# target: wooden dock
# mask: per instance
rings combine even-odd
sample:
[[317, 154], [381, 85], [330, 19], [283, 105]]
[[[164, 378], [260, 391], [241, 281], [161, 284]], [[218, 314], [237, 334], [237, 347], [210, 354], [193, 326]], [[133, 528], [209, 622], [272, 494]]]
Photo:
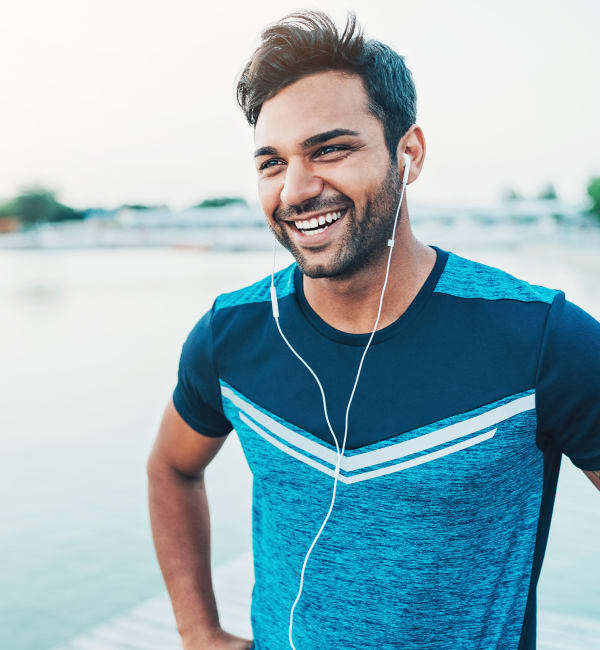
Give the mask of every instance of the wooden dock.
[[[181, 650], [181, 645], [167, 594], [145, 602], [122, 615], [93, 628], [53, 650]], [[222, 626], [230, 632], [248, 638], [252, 638], [250, 619], [251, 590], [253, 582], [252, 559], [249, 554], [245, 554], [213, 570], [213, 582]], [[588, 650], [597, 646], [600, 637], [600, 622], [548, 612], [538, 612], [538, 650]]]

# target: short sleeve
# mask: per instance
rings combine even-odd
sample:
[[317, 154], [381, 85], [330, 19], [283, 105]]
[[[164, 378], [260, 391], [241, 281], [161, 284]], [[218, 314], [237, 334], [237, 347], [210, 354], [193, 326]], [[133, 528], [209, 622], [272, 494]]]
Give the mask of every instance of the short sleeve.
[[543, 450], [549, 440], [578, 467], [583, 470], [600, 470], [600, 323], [582, 309], [565, 299], [564, 293], [559, 292], [555, 297], [548, 313], [544, 337], [542, 344], [536, 380], [536, 406], [538, 421], [538, 443]]
[[229, 433], [233, 427], [225, 416], [222, 409], [220, 387], [213, 359], [212, 320], [214, 304], [212, 309], [199, 320], [189, 334], [182, 348], [178, 370], [178, 381], [172, 396], [175, 408], [187, 424], [199, 433], [211, 437], [220, 437]]

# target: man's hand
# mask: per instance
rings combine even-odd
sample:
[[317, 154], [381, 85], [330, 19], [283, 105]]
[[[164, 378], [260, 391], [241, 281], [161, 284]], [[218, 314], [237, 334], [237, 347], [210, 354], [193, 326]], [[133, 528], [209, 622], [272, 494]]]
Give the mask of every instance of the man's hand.
[[209, 637], [202, 640], [191, 640], [189, 641], [183, 640], [183, 650], [250, 650], [253, 641], [238, 637], [218, 628]]

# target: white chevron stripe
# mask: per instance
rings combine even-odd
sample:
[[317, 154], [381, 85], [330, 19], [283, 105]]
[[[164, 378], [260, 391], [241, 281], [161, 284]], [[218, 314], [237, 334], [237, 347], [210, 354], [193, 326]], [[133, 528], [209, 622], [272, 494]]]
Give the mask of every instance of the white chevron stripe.
[[[468, 419], [453, 424], [415, 438], [370, 451], [353, 454], [342, 459], [341, 471], [348, 473], [415, 454], [490, 427], [517, 414], [535, 408], [535, 393], [532, 393]], [[263, 427], [279, 438], [335, 467], [337, 460], [336, 452], [299, 434], [280, 423], [244, 400], [226, 386], [222, 386], [222, 394], [240, 409], [250, 416]]]
[[[435, 460], [442, 457], [480, 443], [492, 437], [498, 429], [494, 429], [485, 433], [436, 451], [399, 463], [375, 470], [364, 472], [350, 476], [339, 475], [338, 480], [346, 484], [351, 484], [393, 473]], [[285, 453], [333, 478], [335, 471], [321, 464], [289, 447], [267, 433], [254, 422], [240, 411], [239, 416], [244, 423], [266, 440]]]
[[375, 470], [364, 472], [350, 476], [346, 480], [348, 484], [362, 481], [389, 474], [432, 461], [442, 457], [480, 443], [493, 437], [498, 429], [494, 429], [485, 433], [469, 438], [466, 440], [433, 452], [396, 464]]
[[517, 399], [478, 415], [406, 441], [368, 452], [349, 457], [344, 465], [344, 471], [351, 471], [382, 463], [426, 450], [490, 427], [519, 413], [535, 408], [535, 395], [531, 394]]
[[[266, 440], [282, 451], [302, 462], [313, 467], [330, 476], [334, 477], [334, 470], [321, 464], [289, 447], [267, 433], [260, 427], [241, 412], [239, 410], [239, 416], [242, 421], [253, 430]], [[342, 482], [348, 482], [345, 478], [340, 475], [339, 478]]]
[[335, 467], [337, 460], [337, 455], [335, 450], [331, 450], [326, 447], [307, 438], [286, 427], [242, 399], [228, 387], [222, 385], [222, 394], [238, 407], [268, 430], [284, 440], [316, 457], [329, 463]]

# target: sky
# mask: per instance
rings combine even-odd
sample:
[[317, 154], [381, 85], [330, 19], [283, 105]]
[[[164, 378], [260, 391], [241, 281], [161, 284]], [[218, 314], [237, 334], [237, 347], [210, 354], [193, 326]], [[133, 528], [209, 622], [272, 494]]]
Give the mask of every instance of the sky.
[[[317, 8], [316, 3], [201, 1], [173, 0], [153, 3], [146, 0], [21, 0], [1, 5], [0, 16], [0, 199], [9, 198], [28, 185], [41, 184], [56, 191], [60, 200], [76, 208], [97, 207], [113, 208], [123, 203], [165, 203], [178, 210], [211, 196], [238, 195], [256, 202], [256, 173], [252, 162], [253, 134], [235, 100], [235, 80], [258, 42], [260, 29], [298, 7]], [[343, 24], [347, 9], [354, 9], [368, 36], [389, 44], [403, 56], [414, 77], [418, 97], [418, 123], [423, 129], [428, 147], [421, 177], [409, 187], [408, 200], [433, 205], [488, 205], [496, 203], [504, 189], [511, 187], [530, 197], [551, 181], [565, 201], [583, 201], [589, 177], [600, 174], [600, 86], [598, 82], [600, 3], [595, 0], [505, 0], [496, 2], [476, 0], [362, 0], [354, 2], [323, 1], [317, 5]]]

